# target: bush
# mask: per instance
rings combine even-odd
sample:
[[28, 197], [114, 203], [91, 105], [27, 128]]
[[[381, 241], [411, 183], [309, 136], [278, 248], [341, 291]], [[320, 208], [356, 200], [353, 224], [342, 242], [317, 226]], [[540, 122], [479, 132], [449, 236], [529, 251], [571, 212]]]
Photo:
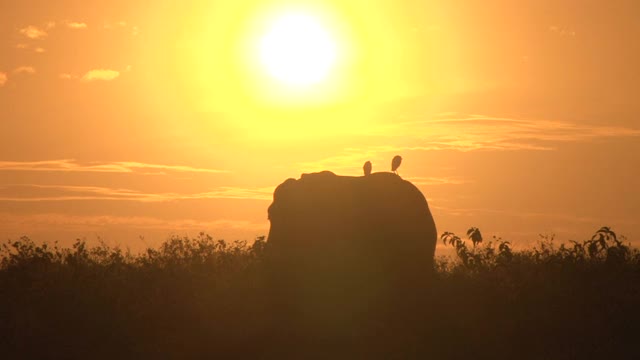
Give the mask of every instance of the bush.
[[486, 242], [478, 228], [470, 228], [466, 235], [471, 244], [451, 232], [442, 233], [441, 240], [456, 250], [456, 259], [441, 258], [436, 261], [435, 278], [402, 292], [402, 284], [381, 298], [346, 296], [352, 289], [320, 287], [316, 278], [296, 279], [308, 282], [307, 292], [295, 292], [292, 285], [272, 276], [265, 237], [259, 237], [253, 242], [215, 240], [204, 232], [195, 237], [172, 237], [157, 248], [135, 254], [101, 243], [93, 248], [78, 239], [71, 248], [38, 244], [27, 238], [6, 242], [0, 249], [0, 345], [6, 358], [50, 357], [79, 358], [127, 358], [278, 357], [407, 357], [461, 358], [473, 354], [479, 357], [510, 358], [575, 358], [630, 357], [635, 351], [634, 334], [639, 331], [640, 253], [608, 227], [602, 227], [588, 240], [557, 244], [553, 236], [541, 236], [534, 248], [516, 251], [508, 241], [495, 237]]

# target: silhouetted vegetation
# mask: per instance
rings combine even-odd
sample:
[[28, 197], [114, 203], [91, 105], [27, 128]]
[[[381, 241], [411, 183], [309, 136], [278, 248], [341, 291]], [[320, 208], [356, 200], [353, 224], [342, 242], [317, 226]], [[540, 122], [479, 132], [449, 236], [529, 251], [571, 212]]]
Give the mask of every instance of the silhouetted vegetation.
[[[640, 330], [640, 253], [605, 226], [590, 239], [558, 244], [552, 236], [542, 236], [533, 248], [515, 251], [511, 243], [499, 238], [483, 239], [478, 228], [470, 228], [466, 236], [471, 243], [447, 231], [439, 239], [456, 250], [456, 258], [437, 258], [434, 275], [424, 274], [424, 281], [402, 285], [382, 297], [379, 292], [353, 293], [362, 290], [299, 279], [297, 285], [280, 281], [270, 267], [268, 243], [261, 237], [253, 243], [217, 241], [204, 233], [195, 238], [173, 237], [157, 248], [138, 254], [104, 244], [90, 248], [80, 239], [70, 248], [36, 243], [27, 238], [4, 243], [0, 252], [0, 352], [3, 358], [211, 358], [216, 357], [287, 358], [356, 358], [516, 358], [520, 359], [635, 358], [635, 339]], [[302, 292], [295, 286], [306, 281], [308, 286]]]

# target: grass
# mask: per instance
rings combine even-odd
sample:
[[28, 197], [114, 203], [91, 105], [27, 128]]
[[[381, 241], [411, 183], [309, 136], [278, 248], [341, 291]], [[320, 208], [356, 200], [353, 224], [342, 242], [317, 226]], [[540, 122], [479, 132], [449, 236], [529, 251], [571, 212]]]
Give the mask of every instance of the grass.
[[483, 358], [555, 359], [595, 358], [633, 358], [637, 350], [636, 334], [640, 333], [640, 254], [606, 226], [584, 241], [558, 244], [552, 237], [542, 237], [532, 249], [513, 251], [509, 242], [496, 238], [484, 242], [479, 228], [468, 229], [468, 241], [446, 231], [440, 239], [456, 250], [456, 258], [437, 258], [433, 275], [417, 276], [418, 282], [370, 288], [299, 274], [296, 283], [279, 277], [268, 257], [268, 243], [260, 237], [254, 243], [217, 241], [204, 233], [195, 238], [173, 237], [158, 247], [136, 255], [104, 244], [90, 248], [80, 239], [70, 248], [36, 243], [27, 238], [4, 243], [0, 252], [0, 351], [4, 358], [289, 358], [430, 358], [442, 359]]

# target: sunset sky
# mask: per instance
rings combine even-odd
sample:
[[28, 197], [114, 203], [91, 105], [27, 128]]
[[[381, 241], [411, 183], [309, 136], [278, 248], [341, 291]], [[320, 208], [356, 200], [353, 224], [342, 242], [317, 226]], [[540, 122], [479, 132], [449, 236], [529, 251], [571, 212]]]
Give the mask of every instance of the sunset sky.
[[[217, 238], [249, 240], [268, 233], [267, 210], [275, 187], [286, 179], [322, 169], [345, 175], [361, 175], [363, 162], [371, 160], [375, 171], [389, 171], [392, 157], [398, 153], [405, 159], [398, 173], [418, 186], [429, 201], [439, 232], [452, 231], [462, 234], [472, 226], [522, 245], [538, 238], [538, 234], [555, 234], [559, 240], [584, 239], [605, 224], [632, 240], [640, 238], [640, 20], [640, 2], [632, 0], [419, 1], [415, 0], [237, 1], [40, 0], [4, 1], [0, 4], [0, 240], [28, 235], [34, 239], [67, 242], [80, 237], [136, 248], [155, 245], [172, 234], [194, 235], [203, 230]], [[302, 69], [290, 61], [287, 35], [294, 32], [304, 49]]]

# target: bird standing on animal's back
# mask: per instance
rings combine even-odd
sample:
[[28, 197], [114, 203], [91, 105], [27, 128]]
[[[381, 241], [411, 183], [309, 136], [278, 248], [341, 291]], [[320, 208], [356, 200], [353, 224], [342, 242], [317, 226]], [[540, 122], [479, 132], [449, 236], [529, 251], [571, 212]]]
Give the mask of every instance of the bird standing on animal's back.
[[398, 155], [396, 155], [392, 160], [392, 172], [396, 173], [397, 175], [397, 170], [401, 164], [402, 160], [402, 157]]
[[366, 161], [363, 167], [365, 177], [366, 176], [371, 175], [372, 171], [372, 164], [370, 161]]

